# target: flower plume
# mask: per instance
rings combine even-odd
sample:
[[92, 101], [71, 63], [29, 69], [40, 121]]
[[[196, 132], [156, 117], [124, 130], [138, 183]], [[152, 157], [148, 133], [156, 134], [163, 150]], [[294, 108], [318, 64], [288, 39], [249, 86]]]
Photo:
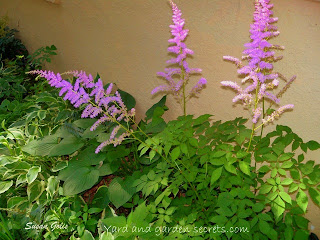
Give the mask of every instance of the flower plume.
[[[206, 81], [204, 78], [201, 78], [190, 91], [187, 96], [185, 88], [191, 74], [197, 74], [202, 72], [202, 69], [196, 68], [190, 68], [187, 59], [188, 55], [193, 55], [194, 53], [191, 49], [187, 48], [186, 44], [184, 42], [189, 33], [189, 29], [184, 29], [185, 21], [182, 17], [181, 19], [182, 14], [180, 10], [174, 2], [170, 1], [173, 13], [172, 18], [173, 23], [174, 24], [170, 25], [172, 38], [167, 41], [172, 45], [167, 48], [168, 52], [176, 56], [170, 59], [166, 63], [170, 65], [177, 65], [177, 67], [171, 67], [167, 68], [162, 72], [158, 72], [157, 75], [165, 79], [167, 84], [161, 85], [157, 87], [152, 90], [151, 94], [155, 94], [159, 92], [168, 92], [173, 94], [179, 101], [183, 101], [185, 110], [186, 99], [197, 94], [205, 87]], [[178, 81], [175, 81], [174, 78], [178, 78]]]
[[[121, 121], [129, 122], [134, 118], [135, 112], [134, 108], [128, 111], [118, 91], [112, 94], [113, 88], [112, 82], [105, 91], [101, 78], [100, 78], [95, 82], [91, 74], [87, 75], [84, 71], [70, 71], [65, 74], [70, 74], [76, 78], [74, 85], [68, 81], [63, 79], [59, 73], [56, 74], [51, 71], [35, 70], [28, 73], [38, 74], [38, 75], [46, 79], [51, 86], [60, 89], [59, 96], [64, 95], [64, 100], [69, 100], [74, 107], [78, 108], [83, 105], [86, 105], [81, 115], [82, 118], [96, 118], [99, 114], [100, 116], [97, 121], [90, 128], [91, 131], [95, 130], [98, 126], [107, 121], [116, 123], [118, 125], [113, 128], [110, 138], [102, 143], [96, 148], [96, 153], [100, 152], [103, 147], [109, 144], [114, 144], [114, 146], [119, 144], [128, 136], [132, 133], [132, 130], [125, 127], [121, 123]], [[117, 138], [117, 133], [121, 127], [125, 131]]]
[[[279, 18], [273, 17], [273, 4], [270, 4], [270, 0], [255, 0], [255, 10], [253, 16], [253, 23], [250, 27], [250, 42], [245, 44], [245, 49], [241, 58], [241, 60], [235, 57], [229, 56], [224, 56], [223, 59], [232, 62], [237, 66], [239, 75], [243, 76], [242, 83], [249, 83], [250, 85], [243, 89], [237, 83], [230, 81], [221, 81], [222, 85], [231, 88], [237, 92], [237, 96], [233, 98], [233, 102], [241, 101], [247, 109], [251, 109], [252, 117], [252, 121], [255, 125], [260, 118], [263, 124], [271, 122], [277, 117], [279, 117], [285, 110], [292, 109], [294, 105], [290, 104], [281, 107], [272, 114], [267, 117], [259, 105], [260, 101], [269, 100], [273, 104], [277, 105], [281, 102], [279, 98], [285, 90], [280, 91], [279, 95], [273, 92], [278, 85], [280, 80], [277, 79], [283, 75], [273, 72], [273, 63], [281, 59], [283, 56], [275, 56], [275, 52], [274, 49], [285, 49], [281, 46], [272, 44], [268, 41], [274, 37], [278, 36], [280, 32], [274, 24]], [[242, 62], [247, 60], [247, 65]], [[286, 85], [287, 87], [295, 78]]]

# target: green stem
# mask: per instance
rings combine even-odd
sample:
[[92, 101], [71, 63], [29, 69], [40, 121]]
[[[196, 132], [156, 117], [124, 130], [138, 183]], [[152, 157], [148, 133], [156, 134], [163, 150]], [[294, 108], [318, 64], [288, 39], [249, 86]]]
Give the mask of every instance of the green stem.
[[185, 79], [185, 73], [183, 68], [181, 69], [182, 73], [183, 85], [183, 90], [182, 88], [183, 92], [183, 108], [184, 116], [186, 116], [186, 96], [185, 89], [186, 83], [184, 77]]
[[[255, 131], [255, 123], [253, 123], [252, 128], [251, 134], [248, 147], [247, 150], [248, 153], [250, 150], [251, 145], [252, 141]], [[254, 112], [257, 108], [258, 102], [258, 95], [259, 83], [258, 83], [256, 88], [255, 101]]]
[[[263, 97], [262, 100], [262, 108], [263, 108], [262, 113], [262, 117], [264, 120], [265, 116], [265, 101]], [[264, 126], [263, 124], [261, 127], [260, 138], [261, 141], [263, 133]]]

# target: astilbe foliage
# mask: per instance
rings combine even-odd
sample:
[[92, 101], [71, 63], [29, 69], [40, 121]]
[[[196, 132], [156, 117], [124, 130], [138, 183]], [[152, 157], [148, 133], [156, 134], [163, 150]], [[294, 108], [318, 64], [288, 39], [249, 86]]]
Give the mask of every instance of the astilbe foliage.
[[[294, 104], [288, 104], [280, 107], [268, 116], [265, 116], [264, 109], [258, 104], [268, 99], [273, 104], [280, 105], [280, 100], [279, 98], [285, 89], [291, 84], [295, 77], [290, 80], [279, 94], [274, 94], [273, 91], [279, 84], [279, 80], [277, 80], [283, 76], [281, 74], [273, 72], [273, 63], [283, 58], [280, 56], [275, 56], [274, 49], [284, 49], [284, 47], [269, 43], [269, 39], [279, 35], [277, 28], [274, 24], [279, 18], [272, 17], [273, 13], [272, 9], [273, 5], [269, 0], [255, 0], [254, 24], [251, 24], [250, 33], [251, 42], [245, 44], [245, 48], [241, 60], [231, 56], [223, 56], [224, 60], [230, 61], [236, 64], [238, 68], [238, 72], [243, 78], [242, 83], [250, 82], [250, 85], [243, 89], [236, 82], [228, 81], [221, 81], [222, 86], [230, 87], [238, 93], [233, 99], [234, 103], [241, 101], [245, 107], [251, 111], [253, 124], [256, 124], [261, 118], [262, 122], [262, 125], [271, 122], [285, 111], [293, 108]], [[247, 65], [243, 65], [242, 60], [247, 60]]]
[[[203, 89], [207, 82], [205, 78], [201, 78], [190, 91], [187, 96], [185, 88], [191, 74], [201, 73], [203, 69], [197, 68], [190, 68], [187, 59], [188, 55], [193, 55], [194, 52], [185, 45], [184, 41], [188, 35], [189, 29], [184, 29], [185, 21], [182, 17], [181, 19], [182, 13], [174, 2], [170, 1], [173, 13], [172, 17], [173, 25], [170, 25], [172, 36], [173, 37], [167, 41], [172, 45], [167, 48], [168, 52], [177, 56], [170, 59], [166, 62], [171, 65], [179, 65], [176, 67], [165, 68], [164, 72], [158, 72], [157, 75], [166, 79], [167, 83], [166, 85], [161, 85], [157, 87], [152, 90], [151, 94], [155, 94], [159, 92], [168, 92], [173, 94], [179, 101], [183, 102], [184, 109], [184, 113], [186, 114], [185, 105], [187, 100], [193, 96], [195, 96]], [[179, 80], [175, 82], [174, 77], [178, 76]]]
[[[96, 83], [91, 74], [87, 75], [84, 71], [72, 71], [65, 73], [74, 76], [76, 79], [73, 84], [66, 80], [62, 79], [61, 74], [50, 71], [36, 70], [29, 73], [36, 74], [46, 79], [51, 86], [56, 88], [61, 89], [59, 94], [60, 96], [64, 95], [64, 100], [69, 100], [74, 107], [78, 108], [86, 104], [81, 116], [83, 118], [95, 118], [100, 114], [100, 118], [90, 127], [91, 131], [95, 130], [98, 126], [107, 121], [119, 124], [113, 129], [109, 139], [101, 143], [96, 149], [96, 153], [100, 152], [103, 147], [109, 144], [113, 144], [115, 146], [119, 145], [124, 139], [132, 133], [132, 130], [122, 124], [121, 121], [127, 122], [127, 123], [134, 119], [135, 109], [128, 110], [123, 101], [118, 91], [113, 92], [113, 84], [111, 83], [105, 91], [101, 78], [100, 77]], [[117, 134], [121, 127], [125, 130], [119, 137]]]

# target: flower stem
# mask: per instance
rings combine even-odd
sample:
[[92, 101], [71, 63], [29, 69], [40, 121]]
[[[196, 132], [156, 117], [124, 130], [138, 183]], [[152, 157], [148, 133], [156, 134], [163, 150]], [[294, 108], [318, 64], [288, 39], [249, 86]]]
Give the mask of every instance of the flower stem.
[[[255, 123], [253, 123], [252, 128], [251, 134], [247, 150], [248, 153], [250, 150], [251, 145], [252, 141], [255, 131]], [[254, 112], [257, 108], [258, 102], [259, 101], [258, 97], [259, 81], [256, 88], [255, 101]]]

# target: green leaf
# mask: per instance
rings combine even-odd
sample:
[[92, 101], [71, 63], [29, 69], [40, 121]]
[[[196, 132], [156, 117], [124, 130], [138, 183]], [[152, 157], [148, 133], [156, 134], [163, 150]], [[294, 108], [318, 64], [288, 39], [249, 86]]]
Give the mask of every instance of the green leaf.
[[320, 192], [314, 188], [312, 187], [310, 187], [309, 190], [309, 194], [314, 203], [320, 207]]
[[102, 222], [104, 224], [107, 226], [121, 227], [125, 227], [126, 225], [126, 218], [123, 216], [114, 216], [116, 217], [111, 217], [103, 219]]
[[119, 169], [120, 165], [120, 161], [114, 161], [110, 163], [103, 163], [101, 167], [98, 168], [99, 174], [99, 176], [104, 176], [109, 175], [115, 172]]
[[265, 184], [261, 186], [259, 193], [261, 194], [265, 194], [270, 192], [273, 186], [271, 185]]
[[0, 194], [4, 193], [5, 192], [13, 185], [13, 181], [12, 180], [10, 181], [0, 181]]
[[152, 119], [154, 111], [157, 107], [161, 107], [161, 108], [165, 107], [166, 100], [166, 96], [163, 96], [160, 100], [149, 109], [146, 112], [146, 116], [145, 120], [147, 121], [151, 119]]
[[285, 153], [281, 155], [278, 159], [280, 161], [285, 161], [291, 159], [294, 155], [294, 153]]
[[235, 167], [231, 164], [229, 163], [225, 163], [227, 164], [224, 164], [225, 169], [229, 172], [234, 174], [237, 175], [237, 171]]
[[293, 179], [289, 178], [284, 179], [281, 183], [281, 185], [286, 185], [284, 186], [289, 185], [293, 182]]
[[121, 90], [121, 89], [116, 90], [118, 91], [120, 95], [122, 100], [127, 108], [129, 110], [135, 107], [136, 103], [135, 98], [133, 96], [126, 92]]
[[320, 144], [317, 142], [312, 140], [306, 143], [308, 148], [313, 151], [319, 149], [320, 148]]
[[301, 165], [300, 168], [301, 172], [306, 175], [307, 175], [313, 172], [314, 168], [314, 161], [307, 161], [306, 163]]
[[7, 204], [7, 208], [13, 208], [18, 206], [23, 203], [27, 201], [27, 198], [26, 197], [14, 196], [16, 197], [12, 197], [8, 199]]
[[16, 188], [19, 184], [27, 182], [26, 174], [20, 174], [17, 179], [16, 182]]
[[109, 186], [108, 192], [108, 196], [110, 200], [115, 206], [117, 208], [118, 208], [127, 202], [132, 196], [135, 192], [135, 188], [131, 186], [133, 182], [130, 178], [128, 178], [124, 181], [120, 178], [118, 178], [118, 177], [113, 179]]
[[221, 168], [216, 169], [212, 172], [211, 179], [211, 185], [213, 185], [221, 176], [223, 167], [219, 167]]
[[37, 114], [40, 120], [41, 120], [45, 119], [46, 115], [46, 111], [45, 110], [41, 110], [37, 112]]
[[26, 176], [27, 181], [30, 185], [37, 177], [39, 172], [41, 172], [41, 167], [39, 166], [35, 166], [31, 168], [30, 168]]
[[57, 162], [59, 163], [50, 170], [53, 172], [57, 172], [64, 169], [68, 166], [68, 162], [66, 161], [59, 161], [61, 162]]
[[293, 238], [293, 228], [287, 227], [284, 232], [284, 236], [285, 236], [284, 240], [292, 240]]
[[270, 170], [269, 166], [265, 165], [261, 167], [258, 171], [258, 172], [265, 173], [269, 172]]
[[240, 161], [239, 164], [240, 170], [244, 173], [250, 176], [250, 167], [248, 163], [243, 161]]
[[295, 169], [291, 169], [290, 172], [291, 177], [295, 180], [300, 180], [300, 175], [299, 171]]
[[90, 119], [79, 119], [73, 122], [72, 124], [76, 126], [77, 127], [85, 129], [89, 128], [98, 120], [94, 119], [88, 118]]
[[219, 158], [227, 154], [226, 153], [225, 151], [214, 151], [209, 155], [213, 158]]
[[171, 153], [172, 162], [173, 161], [174, 161], [179, 157], [180, 153], [180, 149], [181, 148], [177, 147], [173, 149]]
[[242, 150], [242, 151], [237, 152], [236, 155], [237, 158], [241, 159], [249, 155], [251, 153]]
[[291, 161], [288, 161], [284, 162], [281, 166], [281, 168], [286, 168], [284, 169], [291, 168], [293, 166], [293, 162]]
[[84, 147], [84, 142], [80, 139], [75, 137], [72, 137], [68, 138], [64, 138], [57, 146], [53, 147], [48, 155], [50, 157], [56, 156], [69, 155], [80, 149], [83, 145]]
[[94, 196], [92, 203], [93, 206], [99, 208], [103, 209], [108, 207], [108, 205], [110, 202], [108, 195], [109, 194], [107, 185], [106, 187], [105, 185], [101, 186], [100, 186]]
[[27, 192], [28, 198], [30, 202], [34, 202], [36, 200], [40, 197], [44, 190], [44, 183], [43, 181], [35, 180], [33, 183], [29, 184], [27, 188]]
[[253, 209], [254, 212], [261, 212], [265, 207], [265, 205], [261, 203], [255, 203], [252, 209]]
[[275, 198], [271, 204], [271, 209], [274, 214], [276, 219], [279, 219], [282, 214], [284, 213], [285, 209], [285, 203], [279, 196]]
[[301, 229], [299, 229], [295, 234], [293, 240], [308, 240], [309, 238], [309, 232]]
[[50, 151], [55, 147], [57, 146], [58, 142], [58, 137], [54, 135], [49, 135], [51, 136], [47, 136], [39, 140], [34, 140], [30, 142], [22, 147], [22, 151], [26, 152], [32, 155], [47, 156]]
[[150, 162], [155, 156], [156, 154], [156, 151], [155, 150], [151, 150], [149, 153]]
[[289, 194], [285, 192], [279, 192], [280, 197], [286, 202], [290, 204], [292, 203], [291, 198]]
[[301, 209], [302, 209], [305, 213], [308, 205], [308, 198], [306, 194], [307, 193], [304, 193], [300, 188], [296, 197], [297, 204], [298, 204]]
[[186, 155], [188, 155], [188, 148], [186, 144], [185, 143], [181, 143], [180, 148], [182, 153]]
[[189, 142], [191, 146], [196, 147], [198, 147], [198, 142], [196, 138], [189, 138]]
[[274, 229], [270, 227], [269, 223], [260, 219], [259, 222], [259, 230], [264, 234], [270, 238], [268, 239], [275, 240], [277, 239], [277, 234], [273, 232], [275, 231]]
[[63, 191], [64, 195], [68, 196], [77, 194], [92, 187], [93, 186], [97, 183], [99, 176], [99, 171], [96, 169], [92, 167], [83, 167], [75, 170], [65, 181], [63, 185]]
[[195, 126], [203, 124], [206, 120], [207, 122], [211, 116], [214, 116], [210, 114], [205, 114], [200, 116], [194, 120], [193, 124], [194, 128]]
[[291, 193], [295, 192], [297, 189], [298, 191], [299, 185], [295, 183], [292, 183], [289, 187], [288, 192]]
[[114, 238], [112, 234], [110, 232], [106, 231], [104, 232], [103, 232], [99, 239], [100, 240], [114, 240]]
[[92, 232], [90, 232], [87, 230], [85, 230], [81, 238], [79, 239], [82, 240], [95, 240], [95, 239], [91, 233]]
[[48, 182], [46, 190], [48, 194], [52, 197], [56, 191], [57, 190], [58, 182], [58, 181], [55, 176], [52, 176], [48, 178]]

